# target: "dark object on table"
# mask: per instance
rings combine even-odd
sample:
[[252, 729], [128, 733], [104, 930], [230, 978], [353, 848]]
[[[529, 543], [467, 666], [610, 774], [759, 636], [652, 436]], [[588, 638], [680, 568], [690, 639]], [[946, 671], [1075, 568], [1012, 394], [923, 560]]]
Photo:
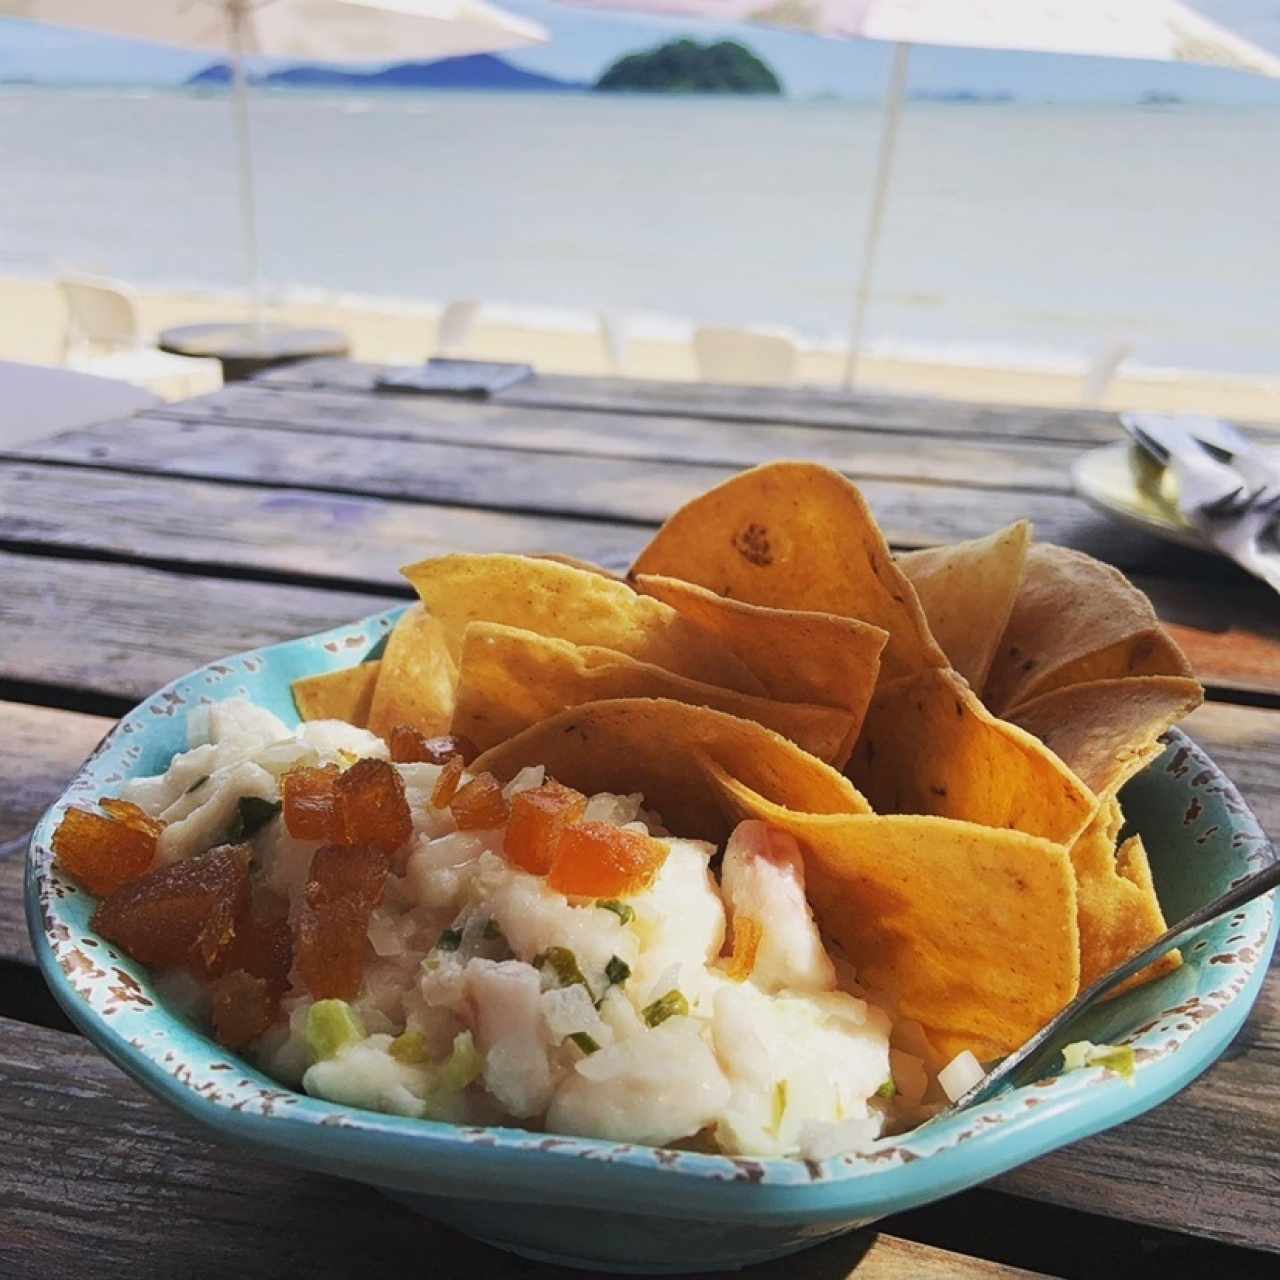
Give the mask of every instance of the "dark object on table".
[[248, 323], [208, 323], [175, 327], [162, 331], [157, 344], [161, 350], [178, 355], [218, 359], [221, 363], [224, 383], [244, 380], [261, 371], [306, 359], [325, 356], [340, 357], [349, 354], [349, 340], [340, 331], [320, 328], [298, 328]]
[[491, 362], [454, 358], [432, 358], [423, 366], [391, 369], [378, 376], [375, 382], [376, 389], [467, 396], [482, 398], [496, 394], [532, 377], [534, 371], [531, 365], [519, 363]]

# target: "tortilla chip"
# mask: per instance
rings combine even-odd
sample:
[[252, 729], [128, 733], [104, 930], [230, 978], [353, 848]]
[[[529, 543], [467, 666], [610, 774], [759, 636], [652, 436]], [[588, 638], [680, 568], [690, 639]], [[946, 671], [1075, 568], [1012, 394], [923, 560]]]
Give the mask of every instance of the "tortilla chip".
[[1148, 598], [1115, 569], [1074, 550], [1047, 544], [1035, 544], [1028, 550], [1024, 580], [987, 681], [984, 696], [988, 706], [998, 715], [1032, 698], [1067, 685], [1138, 675], [1193, 676], [1191, 667], [1173, 639], [1160, 624]]
[[657, 600], [639, 596], [625, 584], [582, 569], [536, 557], [457, 554], [426, 560], [403, 570], [442, 627], [447, 649], [455, 664], [460, 660], [465, 626], [474, 621], [494, 622], [577, 644], [602, 646], [695, 680], [758, 695], [764, 692], [761, 683], [728, 647]]
[[[1085, 988], [1159, 937], [1167, 929], [1140, 837], [1132, 837], [1117, 854], [1116, 842], [1124, 820], [1118, 802], [1112, 798], [1103, 803], [1093, 823], [1071, 847], [1070, 856], [1076, 879], [1081, 961], [1080, 985]], [[1180, 953], [1175, 950], [1135, 975], [1117, 990], [1124, 991], [1143, 984], [1181, 965]]]
[[982, 538], [899, 555], [898, 563], [917, 591], [929, 628], [952, 665], [980, 696], [1021, 585], [1027, 549], [1030, 543], [1032, 526], [1024, 519]]
[[852, 747], [853, 717], [839, 709], [760, 698], [692, 680], [604, 648], [578, 645], [491, 623], [472, 623], [466, 629], [451, 733], [463, 735], [483, 751], [568, 708], [586, 703], [623, 698], [665, 698], [716, 709], [774, 730], [825, 762], [842, 768]]
[[302, 721], [337, 719], [359, 727], [366, 727], [381, 666], [379, 659], [352, 667], [298, 679], [291, 686], [296, 708]]
[[669, 605], [697, 625], [714, 634], [734, 650], [760, 680], [768, 698], [842, 708], [854, 717], [853, 735], [847, 747], [850, 751], [878, 679], [880, 656], [889, 636], [884, 630], [859, 621], [830, 614], [770, 608], [723, 597], [695, 584], [656, 575], [637, 575], [636, 589]]
[[447, 733], [453, 710], [456, 669], [448, 653], [440, 625], [421, 604], [410, 606], [397, 622], [388, 639], [368, 718], [368, 728], [385, 739], [396, 725], [409, 725], [429, 737]]
[[934, 669], [886, 687], [874, 698], [847, 772], [878, 813], [914, 813], [950, 818], [996, 828], [1010, 828], [1068, 846], [1093, 819], [1097, 798], [1053, 753], [1028, 733], [991, 715], [955, 671]]
[[869, 806], [846, 778], [773, 731], [722, 712], [665, 699], [619, 699], [587, 704], [562, 712], [482, 754], [471, 767], [473, 771], [488, 770], [505, 782], [527, 765], [545, 765], [548, 776], [584, 792], [640, 793], [672, 834], [723, 842], [732, 828], [715, 803], [706, 770], [708, 761], [715, 761], [765, 794], [792, 808], [815, 813], [868, 813]]
[[746, 471], [691, 501], [669, 518], [632, 567], [630, 576], [659, 575], [695, 583], [715, 593], [767, 607], [825, 613], [860, 620], [890, 632], [881, 661], [883, 678], [890, 679], [928, 667], [946, 666], [946, 658], [933, 639], [913, 587], [894, 562], [885, 541], [857, 488], [840, 474], [825, 467], [799, 462], [778, 462]]
[[625, 582], [625, 577], [592, 561], [566, 554], [551, 552], [537, 554], [534, 558], [545, 560], [581, 570], [620, 582]]
[[1040, 739], [1099, 797], [1113, 794], [1163, 750], [1160, 738], [1172, 724], [1190, 714], [1203, 700], [1203, 689], [1196, 680], [1172, 676], [1138, 676], [1069, 685], [1023, 703], [1010, 713], [1010, 721]]
[[1016, 1049], [1073, 998], [1078, 988], [1079, 960], [1074, 876], [1065, 848], [1024, 834], [930, 816], [818, 815], [792, 811], [763, 797], [728, 770], [712, 769], [713, 777], [739, 817], [754, 817], [793, 835], [804, 849], [808, 896], [823, 931], [845, 951], [863, 985], [894, 997], [898, 1018], [916, 1019], [947, 1058], [967, 1048], [984, 1062]]

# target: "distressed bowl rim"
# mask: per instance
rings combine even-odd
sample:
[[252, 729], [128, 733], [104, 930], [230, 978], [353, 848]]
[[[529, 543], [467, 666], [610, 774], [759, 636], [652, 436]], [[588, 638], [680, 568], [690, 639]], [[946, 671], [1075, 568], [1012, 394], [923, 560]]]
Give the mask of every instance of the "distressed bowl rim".
[[[1148, 1110], [1180, 1089], [1214, 1061], [1241, 1027], [1264, 981], [1279, 924], [1271, 895], [1245, 907], [1239, 928], [1249, 933], [1251, 960], [1238, 964], [1219, 1005], [1198, 1016], [1191, 1030], [1141, 1061], [1133, 1087], [1099, 1068], [1048, 1078], [933, 1125], [891, 1139], [871, 1157], [838, 1157], [820, 1162], [777, 1158], [712, 1156], [488, 1126], [461, 1126], [381, 1115], [295, 1094], [200, 1035], [197, 1054], [176, 1054], [172, 1040], [193, 1041], [192, 1028], [156, 1001], [125, 1018], [143, 1034], [128, 1035], [77, 986], [68, 959], [70, 925], [62, 902], [83, 892], [53, 873], [48, 839], [75, 793], [93, 789], [102, 764], [118, 756], [125, 736], [146, 732], [148, 713], [170, 715], [197, 681], [241, 667], [269, 674], [273, 659], [307, 645], [355, 660], [365, 658], [403, 610], [403, 605], [342, 626], [219, 660], [174, 680], [140, 703], [109, 732], [35, 828], [27, 860], [25, 901], [29, 928], [40, 970], [68, 1016], [113, 1062], [160, 1099], [232, 1140], [293, 1163], [399, 1190], [451, 1194], [439, 1175], [456, 1176], [452, 1194], [466, 1196], [482, 1185], [488, 1199], [611, 1208], [682, 1219], [717, 1215], [728, 1220], [832, 1222], [858, 1215], [870, 1219], [950, 1194]], [[1230, 809], [1229, 832], [1252, 847], [1251, 861], [1275, 856], [1265, 835], [1233, 785], [1202, 750], [1176, 729], [1170, 746], [1192, 753]], [[146, 973], [97, 939], [131, 1002]], [[96, 1000], [111, 976], [103, 970], [92, 989]], [[229, 1088], [214, 1088], [211, 1071]]]

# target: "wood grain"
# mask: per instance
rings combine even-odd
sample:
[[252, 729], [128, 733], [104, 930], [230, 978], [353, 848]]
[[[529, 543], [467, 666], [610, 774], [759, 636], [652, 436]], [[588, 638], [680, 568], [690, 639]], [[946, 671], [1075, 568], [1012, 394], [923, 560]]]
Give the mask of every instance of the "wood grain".
[[906, 433], [824, 429], [756, 422], [711, 420], [656, 414], [644, 417], [641, 431], [634, 415], [512, 405], [500, 400], [481, 401], [435, 397], [357, 397], [335, 393], [276, 390], [251, 384], [240, 384], [145, 415], [145, 421], [179, 420], [254, 425], [260, 428], [589, 456], [703, 463], [731, 467], [746, 467], [780, 459], [805, 458], [863, 477], [924, 479], [938, 483], [1071, 493], [1070, 467], [1079, 449], [1035, 440], [938, 440]]
[[168, 681], [204, 663], [262, 645], [302, 636], [368, 615], [401, 601], [397, 598], [175, 574], [131, 566], [0, 555], [0, 579], [7, 585], [0, 597], [0, 681], [40, 683], [138, 701]]
[[[890, 393], [852, 392], [830, 387], [745, 387], [709, 383], [541, 374], [494, 397], [502, 403], [573, 410], [685, 415], [714, 419], [805, 424], [836, 429], [857, 428], [985, 439], [999, 437], [1081, 445], [1114, 442], [1120, 435], [1114, 412], [1070, 407], [1002, 405]], [[302, 389], [331, 389], [369, 394], [383, 366], [358, 362], [316, 359], [256, 377], [255, 385]], [[1259, 438], [1275, 440], [1278, 429], [1272, 424], [1241, 424]]]
[[647, 539], [648, 529], [600, 520], [573, 519], [410, 502], [272, 486], [247, 486], [149, 475], [32, 464], [0, 463], [0, 543], [15, 549], [33, 548], [96, 553], [204, 568], [286, 574], [303, 579], [321, 578], [404, 589], [399, 566], [427, 556], [457, 551], [536, 553], [569, 548], [611, 568], [626, 568]]
[[[56, 461], [106, 470], [320, 490], [377, 498], [647, 526], [658, 524], [687, 501], [734, 474], [738, 468], [640, 459], [534, 454], [522, 451], [269, 430], [213, 423], [148, 420], [145, 433], [107, 424], [27, 444], [5, 456], [27, 462]], [[1002, 525], [1031, 516], [1039, 538], [1084, 550], [1128, 571], [1167, 572], [1179, 579], [1223, 580], [1223, 561], [1169, 546], [1104, 518], [1078, 499], [1063, 493], [1022, 493], [997, 487], [978, 491], [915, 480], [863, 479], [859, 485], [894, 547], [911, 548], [981, 536]], [[1253, 586], [1261, 596], [1267, 589], [1228, 566], [1225, 581]]]
[[[374, 511], [365, 524], [328, 542], [289, 544], [273, 535], [268, 513], [259, 507], [256, 522], [226, 538], [211, 524], [185, 525], [182, 505], [169, 505], [175, 536], [160, 546], [169, 561], [198, 557], [183, 567], [198, 570], [230, 565], [238, 553], [243, 564], [276, 572], [286, 565], [303, 579], [318, 573], [327, 590], [284, 582], [244, 582], [157, 567], [73, 560], [0, 552], [0, 572], [8, 588], [0, 597], [0, 680], [64, 684], [73, 689], [136, 699], [197, 665], [262, 643], [291, 638], [369, 614], [411, 595], [394, 566], [450, 546], [447, 520], [436, 526], [435, 536], [417, 542]], [[1209, 685], [1280, 696], [1280, 614], [1258, 599], [1252, 583], [1233, 584], [1209, 593], [1193, 584], [1137, 576], [1136, 583], [1149, 591], [1162, 617], [1181, 620], [1179, 635], [1198, 674]], [[102, 537], [145, 545], [140, 535], [125, 535], [131, 517], [123, 508]], [[1247, 645], [1224, 644], [1220, 628], [1224, 613], [1235, 617], [1237, 633], [1248, 637]], [[296, 528], [300, 508], [286, 503], [283, 526]], [[330, 509], [319, 503], [320, 516], [342, 520], [342, 502]], [[592, 544], [574, 544], [566, 549], [592, 559]], [[371, 545], [371, 530], [387, 535], [389, 546]], [[153, 528], [159, 508], [151, 505], [144, 515]]]
[[[506, 404], [583, 412], [604, 411], [649, 415], [674, 414], [717, 420], [802, 424], [831, 429], [873, 429], [888, 432], [915, 432], [945, 437], [1026, 438], [1069, 444], [1105, 443], [1118, 438], [1114, 415], [1100, 411], [991, 405], [914, 396], [853, 392], [817, 387], [741, 387], [701, 383], [541, 374], [493, 398]], [[348, 361], [314, 360], [259, 376], [255, 386], [371, 393], [382, 366]]]
[[0, 750], [0, 899], [0, 959], [33, 963], [22, 906], [22, 878], [27, 836], [41, 812], [61, 794], [72, 775], [112, 725], [111, 719], [0, 701], [0, 724], [4, 724], [4, 740]]
[[[9, 1280], [36, 1280], [89, 1275], [107, 1280], [181, 1275], [186, 1280], [271, 1280], [304, 1276], [311, 1280], [416, 1275], [429, 1258], [429, 1274], [451, 1280], [546, 1280], [567, 1275], [563, 1269], [516, 1258], [422, 1219], [361, 1185], [279, 1167], [210, 1141], [198, 1127], [155, 1102], [80, 1038], [0, 1019], [0, 1183], [0, 1272]], [[805, 1274], [830, 1280], [856, 1272], [858, 1280], [992, 1280], [1036, 1274], [867, 1231], [820, 1246], [802, 1256], [751, 1269], [762, 1280]]]

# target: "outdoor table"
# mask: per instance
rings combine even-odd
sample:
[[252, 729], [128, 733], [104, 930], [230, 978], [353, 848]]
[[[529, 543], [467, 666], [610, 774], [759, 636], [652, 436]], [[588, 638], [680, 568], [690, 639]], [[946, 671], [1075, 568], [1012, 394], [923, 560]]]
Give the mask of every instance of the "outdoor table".
[[156, 343], [161, 351], [184, 356], [217, 359], [221, 364], [224, 383], [240, 381], [271, 368], [312, 358], [346, 356], [349, 352], [349, 340], [340, 331], [322, 328], [298, 328], [254, 323], [207, 323], [172, 327], [161, 332]]
[[[378, 369], [336, 359], [289, 366], [207, 396], [0, 452], [0, 842], [0, 1059], [0, 1275], [7, 1277], [388, 1276], [427, 1266], [434, 1275], [535, 1279], [562, 1272], [507, 1256], [417, 1218], [366, 1188], [285, 1168], [221, 1145], [156, 1103], [68, 1028], [35, 972], [20, 903], [24, 833], [116, 717], [168, 680], [221, 655], [321, 630], [411, 597], [398, 566], [446, 550], [563, 551], [621, 568], [676, 506], [742, 467], [776, 458], [814, 458], [858, 480], [896, 548], [963, 539], [1029, 515], [1039, 535], [1116, 563], [1149, 594], [1209, 689], [1209, 700], [1184, 726], [1229, 772], [1270, 831], [1280, 831], [1280, 599], [1232, 566], [1111, 523], [1072, 495], [1068, 466], [1081, 450], [1121, 438], [1113, 415], [1095, 411], [1015, 408], [863, 394], [540, 376], [485, 402], [373, 392]], [[1274, 968], [1249, 1021], [1221, 1061], [1176, 1098], [1133, 1122], [1049, 1155], [976, 1189], [755, 1271], [760, 1277], [910, 1277], [1266, 1275], [1280, 1274], [1280, 982]]]

